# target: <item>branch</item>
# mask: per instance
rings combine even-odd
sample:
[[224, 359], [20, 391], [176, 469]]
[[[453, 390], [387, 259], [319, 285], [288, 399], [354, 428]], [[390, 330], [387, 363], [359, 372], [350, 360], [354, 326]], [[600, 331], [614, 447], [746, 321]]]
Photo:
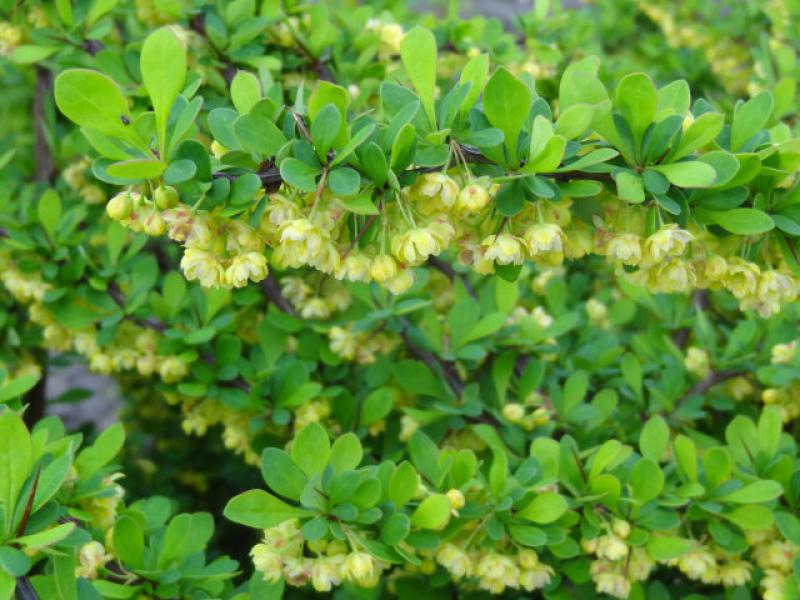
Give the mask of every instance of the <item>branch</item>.
[[279, 285], [271, 272], [265, 279], [261, 281], [261, 288], [266, 297], [279, 309], [284, 312], [295, 317], [298, 316], [294, 308], [283, 295]]
[[677, 412], [681, 405], [690, 397], [696, 395], [702, 395], [718, 384], [733, 378], [746, 374], [746, 372], [741, 370], [722, 370], [724, 371], [712, 372], [708, 374], [705, 378], [698, 382], [683, 395], [675, 404], [672, 413]]
[[477, 299], [477, 295], [468, 278], [465, 273], [457, 272], [450, 263], [442, 260], [435, 256], [430, 256], [428, 260], [428, 264], [442, 273], [453, 283], [457, 277], [460, 280], [469, 294], [473, 299]]
[[35, 145], [36, 167], [35, 176], [37, 182], [48, 183], [54, 179], [55, 169], [52, 152], [48, 140], [46, 118], [46, 103], [53, 93], [53, 77], [51, 72], [44, 67], [36, 66], [36, 90], [33, 108], [33, 114], [35, 134]]
[[[168, 329], [167, 325], [158, 319], [153, 317], [143, 319], [127, 313], [122, 317], [144, 328], [151, 329], [162, 332]], [[115, 281], [110, 282], [107, 290], [109, 295], [112, 299], [124, 312], [126, 305], [126, 300]]]
[[440, 368], [449, 386], [458, 399], [461, 397], [465, 386], [453, 364], [442, 359], [431, 352], [414, 344], [410, 337], [409, 333], [411, 326], [410, 322], [404, 318], [400, 318], [403, 325], [401, 335], [410, 353], [423, 362], [430, 368], [435, 371]]

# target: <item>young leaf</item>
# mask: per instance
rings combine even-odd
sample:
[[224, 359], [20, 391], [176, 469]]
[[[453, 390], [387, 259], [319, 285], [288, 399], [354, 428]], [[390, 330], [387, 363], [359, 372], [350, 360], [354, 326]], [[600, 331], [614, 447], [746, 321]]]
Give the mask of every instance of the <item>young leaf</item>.
[[531, 102], [531, 92], [525, 84], [515, 77], [506, 68], [500, 67], [489, 80], [484, 91], [483, 103], [486, 115], [490, 123], [503, 132], [510, 162], [514, 164], [518, 163], [517, 154], [517, 145], [519, 134], [529, 114]]
[[405, 34], [401, 43], [401, 60], [408, 76], [416, 90], [429, 121], [432, 130], [436, 130], [437, 126], [436, 122], [434, 98], [435, 93], [437, 54], [436, 41], [432, 33], [427, 29], [417, 26]]
[[160, 143], [161, 157], [165, 159], [167, 121], [172, 105], [184, 84], [187, 66], [186, 52], [182, 44], [168, 27], [162, 27], [151, 34], [145, 39], [140, 56], [140, 67], [144, 84], [148, 92], [156, 116], [156, 129]]

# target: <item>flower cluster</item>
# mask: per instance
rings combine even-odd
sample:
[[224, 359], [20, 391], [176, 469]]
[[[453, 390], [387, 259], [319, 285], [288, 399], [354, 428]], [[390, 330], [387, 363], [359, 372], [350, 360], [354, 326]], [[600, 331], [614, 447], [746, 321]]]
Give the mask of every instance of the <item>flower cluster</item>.
[[435, 554], [435, 561], [449, 572], [452, 578], [457, 581], [475, 578], [478, 588], [494, 594], [501, 594], [507, 589], [523, 590], [530, 592], [543, 588], [549, 584], [555, 572], [552, 567], [540, 561], [536, 552], [530, 549], [522, 549], [512, 554], [490, 550], [476, 550], [468, 551], [453, 542], [443, 543]]
[[[764, 404], [776, 406], [785, 422], [796, 419], [800, 416], [800, 381], [794, 380], [784, 385], [764, 388], [761, 393], [761, 399]], [[771, 348], [771, 364], [791, 366], [796, 364], [796, 360], [800, 355], [797, 351], [797, 342], [793, 341], [785, 344], [777, 344]]]
[[110, 200], [107, 206], [109, 216], [134, 231], [141, 231], [152, 236], [166, 235], [185, 246], [181, 267], [188, 281], [197, 280], [204, 287], [241, 288], [250, 281], [257, 282], [266, 278], [268, 271], [263, 241], [257, 231], [242, 221], [198, 212], [178, 205], [179, 199], [176, 191], [168, 186], [156, 189], [153, 201], [134, 191], [123, 191]]
[[306, 546], [297, 521], [289, 520], [276, 527], [265, 530], [262, 542], [253, 547], [250, 553], [256, 569], [266, 581], [277, 581], [283, 577], [290, 585], [302, 586], [310, 583], [317, 592], [328, 592], [343, 581], [349, 581], [361, 587], [371, 588], [376, 586], [385, 565], [366, 552], [350, 549], [346, 542], [336, 540], [308, 542], [307, 547], [314, 557], [304, 556]]

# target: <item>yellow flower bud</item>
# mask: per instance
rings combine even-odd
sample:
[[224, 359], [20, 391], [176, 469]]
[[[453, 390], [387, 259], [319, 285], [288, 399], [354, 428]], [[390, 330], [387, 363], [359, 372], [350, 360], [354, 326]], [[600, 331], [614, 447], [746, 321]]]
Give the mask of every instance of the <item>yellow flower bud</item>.
[[129, 218], [133, 209], [133, 203], [130, 192], [125, 191], [118, 194], [111, 198], [106, 206], [106, 212], [111, 219], [119, 221]]
[[154, 193], [154, 200], [157, 207], [162, 210], [170, 209], [177, 205], [179, 201], [179, 196], [177, 190], [171, 186], [159, 186]]
[[446, 494], [447, 497], [453, 510], [459, 510], [464, 507], [465, 502], [465, 498], [463, 494], [460, 490], [454, 488], [449, 490]]

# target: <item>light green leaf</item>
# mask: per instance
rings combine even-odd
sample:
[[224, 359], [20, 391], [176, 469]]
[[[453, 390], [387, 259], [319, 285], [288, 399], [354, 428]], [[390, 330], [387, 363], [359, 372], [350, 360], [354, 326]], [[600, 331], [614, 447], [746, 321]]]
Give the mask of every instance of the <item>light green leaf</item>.
[[719, 497], [719, 501], [743, 504], [753, 504], [767, 502], [776, 498], [783, 494], [783, 488], [779, 482], [771, 480], [760, 480], [746, 485], [739, 489]]
[[551, 523], [557, 520], [566, 512], [568, 505], [564, 497], [557, 493], [553, 492], [545, 492], [538, 495], [529, 503], [517, 513], [517, 517], [539, 524], [546, 524]]
[[153, 179], [161, 175], [166, 168], [166, 163], [157, 159], [133, 159], [114, 163], [108, 166], [107, 171], [109, 175], [122, 179], [138, 180], [141, 179]]
[[103, 431], [92, 445], [82, 450], [78, 455], [75, 461], [75, 466], [82, 477], [89, 477], [95, 473], [104, 466], [112, 461], [122, 448], [125, 438], [125, 434], [123, 426], [119, 423], [109, 427]]
[[186, 52], [183, 45], [169, 27], [163, 27], [148, 35], [143, 44], [140, 59], [140, 67], [144, 84], [152, 103], [156, 119], [156, 129], [160, 143], [161, 157], [165, 159], [167, 121], [172, 105], [184, 85], [187, 66]]
[[652, 460], [657, 463], [661, 460], [669, 442], [669, 428], [664, 418], [659, 415], [653, 415], [647, 422], [643, 428], [639, 440], [640, 450], [643, 456]]
[[717, 211], [703, 210], [702, 214], [709, 217], [714, 222], [729, 232], [741, 235], [753, 235], [767, 232], [774, 228], [774, 223], [771, 217], [762, 211], [751, 208], [735, 208], [725, 211]]
[[282, 496], [295, 500], [299, 499], [308, 480], [305, 474], [289, 456], [286, 452], [280, 449], [267, 447], [263, 452], [261, 464], [262, 476], [269, 487]]
[[730, 137], [730, 148], [733, 153], [740, 150], [748, 140], [765, 127], [771, 115], [774, 104], [772, 94], [768, 91], [763, 91], [746, 102], [737, 105], [734, 114]]
[[469, 60], [462, 70], [459, 80], [460, 85], [470, 84], [469, 90], [462, 101], [460, 108], [460, 114], [465, 115], [474, 106], [483, 91], [488, 75], [490, 62], [488, 54], [481, 54]]
[[252, 489], [237, 495], [228, 502], [223, 512], [226, 518], [236, 523], [259, 529], [271, 528], [291, 519], [303, 517], [309, 515], [308, 511], [292, 506], [263, 490], [257, 489]]
[[296, 436], [291, 447], [291, 456], [294, 461], [309, 477], [321, 473], [327, 465], [330, 454], [330, 442], [328, 434], [319, 423], [309, 423]]
[[691, 549], [697, 544], [693, 540], [675, 537], [661, 537], [651, 536], [647, 542], [647, 551], [654, 560], [664, 561], [679, 557]]
[[432, 131], [437, 129], [434, 100], [435, 94], [437, 54], [436, 40], [430, 31], [420, 26], [417, 26], [405, 34], [401, 43], [401, 60], [408, 76], [416, 90], [429, 121]]
[[424, 499], [415, 510], [411, 517], [411, 526], [423, 529], [440, 530], [449, 522], [451, 506], [447, 496], [443, 494], [432, 494]]
[[633, 73], [624, 77], [617, 86], [615, 96], [615, 105], [630, 127], [634, 137], [635, 148], [639, 148], [645, 132], [652, 121], [656, 113], [658, 101], [656, 88], [651, 78], [643, 73]]
[[9, 536], [14, 521], [13, 516], [20, 491], [30, 471], [33, 451], [30, 435], [21, 417], [11, 410], [5, 410], [0, 416], [0, 509], [4, 518], [3, 531]]
[[720, 133], [724, 125], [724, 115], [720, 113], [709, 112], [702, 115], [692, 122], [690, 126], [683, 133], [678, 145], [669, 158], [675, 161], [687, 156], [711, 143]]
[[252, 73], [245, 71], [238, 71], [231, 84], [230, 89], [231, 99], [235, 108], [240, 115], [244, 115], [250, 112], [251, 108], [262, 98], [261, 86], [257, 76]]
[[645, 198], [643, 183], [641, 176], [628, 170], [620, 170], [614, 176], [617, 188], [617, 193], [620, 199], [630, 203], [639, 204], [643, 202]]
[[713, 184], [717, 176], [715, 169], [706, 163], [698, 161], [686, 161], [660, 165], [655, 165], [650, 168], [661, 173], [674, 185], [684, 188], [694, 188], [707, 187]]
[[485, 113], [490, 123], [503, 132], [506, 146], [511, 163], [517, 163], [517, 145], [519, 134], [529, 114], [531, 101], [531, 92], [525, 84], [515, 77], [506, 68], [500, 67], [489, 80], [484, 91], [483, 102]]

